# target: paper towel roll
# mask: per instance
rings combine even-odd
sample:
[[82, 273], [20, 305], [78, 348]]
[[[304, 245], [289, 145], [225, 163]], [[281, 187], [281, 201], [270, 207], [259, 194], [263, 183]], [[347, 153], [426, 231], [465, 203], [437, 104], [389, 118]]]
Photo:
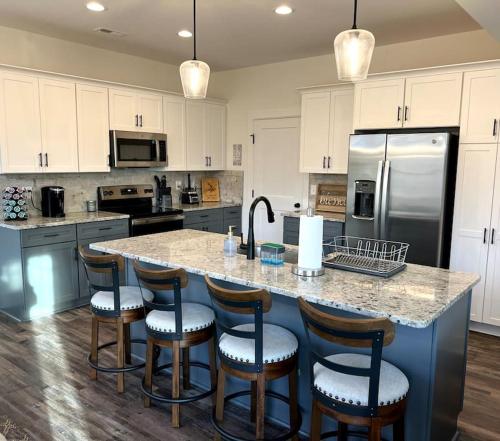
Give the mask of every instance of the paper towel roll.
[[316, 270], [322, 268], [322, 259], [323, 221], [323, 216], [313, 216], [301, 215], [300, 219], [299, 242], [298, 265], [299, 268], [304, 269]]

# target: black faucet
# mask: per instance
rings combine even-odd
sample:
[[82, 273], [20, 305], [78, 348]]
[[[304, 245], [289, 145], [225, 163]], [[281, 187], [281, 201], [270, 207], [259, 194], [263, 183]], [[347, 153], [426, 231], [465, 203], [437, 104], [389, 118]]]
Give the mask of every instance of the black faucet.
[[268, 222], [273, 224], [275, 220], [274, 213], [272, 210], [270, 202], [266, 197], [262, 196], [256, 198], [251, 205], [249, 212], [249, 222], [247, 244], [247, 260], [255, 260], [255, 250], [254, 227], [254, 213], [255, 209], [259, 202], [263, 201], [266, 205], [267, 209]]

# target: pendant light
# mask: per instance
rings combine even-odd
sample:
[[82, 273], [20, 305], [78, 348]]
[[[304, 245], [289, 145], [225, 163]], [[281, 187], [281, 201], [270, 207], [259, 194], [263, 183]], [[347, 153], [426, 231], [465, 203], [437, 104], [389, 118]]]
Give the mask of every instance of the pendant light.
[[334, 43], [334, 49], [339, 80], [346, 81], [357, 81], [366, 79], [369, 69], [375, 43], [375, 39], [372, 33], [366, 30], [358, 29], [356, 24], [357, 16], [357, 0], [354, 0], [354, 17], [352, 29], [341, 32], [336, 37]]
[[210, 73], [210, 69], [207, 63], [196, 59], [196, 0], [193, 0], [193, 59], [183, 62], [180, 67], [180, 73], [183, 90], [185, 98], [192, 99], [204, 99], [206, 96]]

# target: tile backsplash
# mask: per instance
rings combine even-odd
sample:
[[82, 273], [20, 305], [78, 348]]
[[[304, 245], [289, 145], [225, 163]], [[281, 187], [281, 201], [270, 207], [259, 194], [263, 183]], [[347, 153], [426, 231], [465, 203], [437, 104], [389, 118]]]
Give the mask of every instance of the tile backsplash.
[[[187, 172], [157, 172], [146, 169], [113, 169], [108, 173], [51, 174], [34, 174], [0, 175], [0, 190], [8, 186], [33, 186], [33, 198], [36, 206], [40, 207], [40, 188], [49, 185], [58, 185], [65, 188], [65, 212], [76, 212], [86, 210], [86, 200], [97, 200], [97, 186], [111, 185], [153, 184], [155, 187], [154, 176], [166, 175], [168, 185], [172, 187], [173, 202], [178, 202], [179, 194], [175, 182], [181, 180], [183, 186], [187, 185]], [[200, 186], [200, 178], [205, 177], [217, 177], [220, 182], [221, 201], [228, 202], [241, 203], [243, 191], [243, 173], [238, 171], [222, 171], [218, 172], [191, 172], [192, 185]]]

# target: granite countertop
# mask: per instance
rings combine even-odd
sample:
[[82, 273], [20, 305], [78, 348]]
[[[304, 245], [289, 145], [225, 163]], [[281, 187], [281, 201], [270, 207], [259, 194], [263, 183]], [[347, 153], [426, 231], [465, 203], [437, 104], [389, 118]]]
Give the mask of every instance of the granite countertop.
[[198, 204], [173, 204], [173, 208], [181, 209], [185, 212], [202, 210], [223, 208], [238, 207], [242, 205], [241, 203], [219, 202], [201, 202]]
[[[341, 213], [325, 212], [321, 212], [319, 211], [314, 213], [317, 215], [320, 215], [324, 217], [324, 221], [328, 221], [345, 223], [345, 214]], [[306, 210], [294, 210], [296, 211], [292, 211], [284, 212], [283, 216], [288, 217], [299, 217], [306, 214]]]
[[100, 251], [120, 254], [126, 257], [172, 268], [181, 267], [191, 274], [207, 274], [215, 279], [223, 280], [250, 287], [267, 289], [271, 292], [295, 298], [303, 296], [309, 301], [352, 312], [374, 317], [388, 317], [391, 321], [411, 327], [425, 328], [472, 288], [480, 280], [478, 275], [409, 264], [406, 270], [388, 279], [339, 270], [326, 269], [324, 276], [310, 279], [292, 275], [290, 263], [280, 267], [262, 266], [259, 260], [249, 261], [242, 254], [231, 258], [224, 257], [223, 250], [224, 235], [186, 229], [177, 231], [92, 244], [90, 248]]
[[53, 218], [30, 214], [28, 220], [16, 221], [10, 221], [0, 220], [0, 227], [16, 230], [33, 229], [45, 227], [53, 227], [76, 224], [94, 222], [106, 221], [122, 219], [128, 219], [129, 215], [101, 211], [92, 213], [86, 212], [82, 212], [66, 213], [65, 218]]

